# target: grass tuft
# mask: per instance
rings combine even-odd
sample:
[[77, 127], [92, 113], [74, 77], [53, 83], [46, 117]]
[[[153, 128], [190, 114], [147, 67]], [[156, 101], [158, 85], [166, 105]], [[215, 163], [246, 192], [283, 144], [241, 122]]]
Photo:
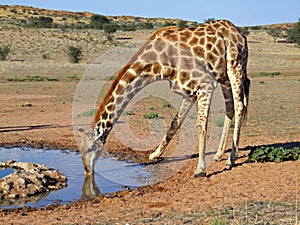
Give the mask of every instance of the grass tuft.
[[161, 119], [161, 118], [158, 114], [157, 112], [152, 112], [148, 114], [146, 114], [145, 113], [144, 118], [149, 119]]

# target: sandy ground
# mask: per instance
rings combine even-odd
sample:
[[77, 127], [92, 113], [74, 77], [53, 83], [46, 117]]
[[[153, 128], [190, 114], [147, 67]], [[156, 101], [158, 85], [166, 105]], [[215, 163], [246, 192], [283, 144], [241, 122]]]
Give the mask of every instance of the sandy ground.
[[[227, 208], [233, 216], [228, 219], [232, 224], [239, 224], [237, 215], [238, 207], [245, 206], [250, 202], [278, 202], [297, 205], [300, 194], [299, 182], [300, 178], [300, 161], [294, 161], [279, 163], [250, 164], [246, 162], [251, 147], [264, 145], [289, 147], [290, 146], [300, 146], [299, 115], [299, 77], [286, 77], [282, 76], [275, 78], [252, 78], [251, 106], [247, 126], [243, 128], [240, 157], [237, 161], [237, 166], [230, 170], [225, 167], [226, 156], [221, 162], [211, 163], [207, 170], [207, 177], [194, 179], [193, 174], [197, 164], [197, 157], [193, 157], [185, 166], [166, 181], [134, 190], [127, 190], [113, 194], [109, 197], [99, 196], [91, 201], [79, 201], [68, 205], [58, 206], [49, 206], [44, 209], [26, 208], [7, 210], [0, 210], [0, 224], [106, 224], [110, 222], [123, 224], [127, 222], [134, 224], [148, 223], [155, 224], [209, 223], [215, 216], [206, 212], [209, 210], [219, 212]], [[27, 145], [55, 149], [77, 149], [77, 144], [74, 138], [72, 123], [72, 99], [77, 83], [69, 81], [62, 82], [23, 82], [13, 83], [5, 82], [1, 84], [0, 100], [0, 138], [2, 146], [18, 146]], [[122, 151], [125, 147], [114, 140], [113, 135], [108, 139], [107, 148]], [[32, 107], [21, 107], [25, 101], [32, 103]], [[295, 221], [296, 217], [285, 215]], [[299, 207], [295, 212], [299, 215]], [[272, 90], [271, 96], [268, 90]], [[276, 215], [276, 210], [272, 215]]]

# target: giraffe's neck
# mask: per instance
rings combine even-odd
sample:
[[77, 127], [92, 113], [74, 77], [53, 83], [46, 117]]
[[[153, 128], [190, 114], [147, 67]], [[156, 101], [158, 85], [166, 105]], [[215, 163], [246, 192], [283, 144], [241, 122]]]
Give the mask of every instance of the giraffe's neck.
[[[92, 127], [100, 136], [102, 143], [105, 143], [107, 137], [116, 122], [129, 102], [139, 90], [157, 79], [153, 79], [153, 77], [149, 76], [144, 77], [140, 75], [137, 71], [143, 71], [146, 65], [142, 62], [139, 61], [138, 56], [142, 53], [137, 52], [125, 67], [123, 67], [112, 84], [111, 87], [105, 96], [97, 111], [92, 124]], [[144, 47], [139, 50], [141, 51]]]

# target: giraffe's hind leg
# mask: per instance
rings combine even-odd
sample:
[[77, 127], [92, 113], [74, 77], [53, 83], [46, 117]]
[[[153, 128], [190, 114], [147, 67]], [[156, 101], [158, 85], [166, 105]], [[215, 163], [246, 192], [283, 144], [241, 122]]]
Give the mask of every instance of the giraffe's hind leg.
[[153, 160], [161, 156], [170, 141], [173, 137], [176, 132], [180, 127], [186, 116], [190, 110], [193, 104], [194, 103], [190, 101], [183, 98], [179, 110], [176, 115], [173, 119], [170, 127], [160, 144], [152, 154], [150, 154], [149, 159]]
[[235, 165], [235, 160], [237, 159], [238, 155], [239, 144], [240, 136], [240, 132], [243, 121], [244, 115], [245, 117], [246, 108], [244, 104], [244, 99], [243, 78], [241, 77], [245, 76], [242, 72], [242, 70], [237, 66], [232, 72], [230, 71], [228, 72], [229, 76], [230, 82], [232, 85], [232, 93], [234, 101], [234, 109], [235, 121], [233, 138], [232, 149], [229, 157], [226, 163], [229, 167], [231, 167]]
[[226, 109], [226, 113], [223, 127], [222, 134], [218, 150], [215, 156], [214, 157], [214, 161], [220, 161], [224, 153], [226, 146], [230, 129], [231, 122], [233, 118], [234, 114], [234, 104], [233, 99], [231, 86], [229, 81], [222, 83], [221, 86], [225, 102]]

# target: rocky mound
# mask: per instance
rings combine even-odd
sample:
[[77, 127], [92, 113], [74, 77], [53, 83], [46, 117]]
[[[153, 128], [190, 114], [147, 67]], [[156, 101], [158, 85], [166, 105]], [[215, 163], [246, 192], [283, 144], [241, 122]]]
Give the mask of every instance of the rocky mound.
[[13, 199], [24, 198], [43, 193], [51, 192], [49, 191], [54, 190], [60, 189], [67, 186], [67, 177], [65, 176], [57, 170], [51, 169], [44, 165], [27, 162], [18, 162], [11, 160], [5, 162], [0, 162], [0, 169], [14, 168], [14, 173], [8, 175], [0, 179], [0, 199]]

